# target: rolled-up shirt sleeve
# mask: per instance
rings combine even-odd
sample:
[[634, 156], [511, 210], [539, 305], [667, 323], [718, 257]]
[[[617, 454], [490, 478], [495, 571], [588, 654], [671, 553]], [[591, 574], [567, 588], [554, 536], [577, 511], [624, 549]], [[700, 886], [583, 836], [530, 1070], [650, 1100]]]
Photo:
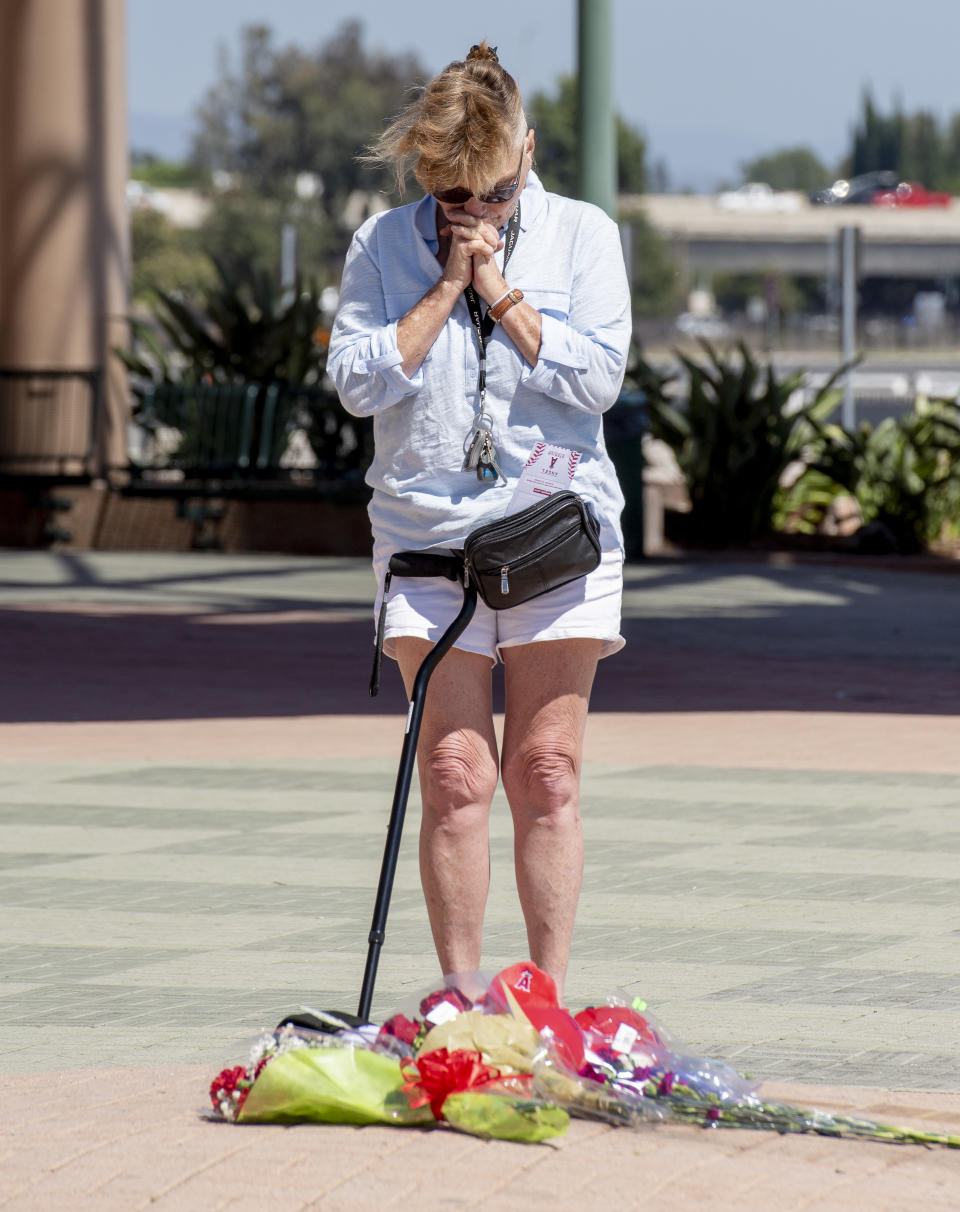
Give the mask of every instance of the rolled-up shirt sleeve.
[[341, 286], [341, 304], [337, 312], [331, 336], [327, 372], [333, 380], [345, 409], [354, 416], [369, 416], [388, 408], [421, 389], [423, 384], [422, 367], [410, 378], [402, 370], [403, 358], [397, 345], [397, 321], [388, 317], [379, 268], [362, 238], [362, 229], [353, 239], [345, 263]]
[[583, 240], [577, 242], [569, 312], [566, 316], [542, 310], [541, 345], [537, 363], [525, 375], [525, 385], [563, 403], [591, 413], [602, 413], [615, 403], [622, 385], [631, 336], [631, 299], [617, 227], [604, 217]]

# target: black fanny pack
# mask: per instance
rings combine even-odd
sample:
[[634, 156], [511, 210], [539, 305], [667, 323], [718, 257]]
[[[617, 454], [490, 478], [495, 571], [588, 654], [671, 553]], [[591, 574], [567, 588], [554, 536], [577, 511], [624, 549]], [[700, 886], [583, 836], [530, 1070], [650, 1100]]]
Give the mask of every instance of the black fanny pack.
[[587, 574], [599, 565], [601, 556], [598, 522], [589, 506], [573, 491], [561, 491], [519, 512], [474, 530], [465, 541], [463, 552], [465, 574], [470, 576], [484, 602], [493, 609], [500, 610], [521, 604]]
[[369, 689], [373, 696], [378, 692], [386, 602], [392, 575], [438, 575], [474, 583], [481, 599], [492, 609], [501, 610], [516, 606], [588, 574], [601, 563], [600, 528], [592, 509], [575, 493], [565, 489], [523, 510], [474, 530], [467, 538], [462, 551], [452, 552], [448, 557], [424, 553], [400, 553], [392, 558], [386, 576], [378, 625], [373, 674]]

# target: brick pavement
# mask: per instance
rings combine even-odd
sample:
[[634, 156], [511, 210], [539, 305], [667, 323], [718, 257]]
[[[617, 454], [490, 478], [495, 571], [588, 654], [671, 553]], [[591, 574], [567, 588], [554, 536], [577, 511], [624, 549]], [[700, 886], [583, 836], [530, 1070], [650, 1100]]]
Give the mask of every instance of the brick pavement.
[[[5, 1120], [0, 1208], [55, 1208], [68, 1192], [76, 1207], [470, 1207], [605, 1206], [700, 1207], [811, 1208], [956, 1207], [957, 1154], [839, 1142], [669, 1128], [630, 1134], [580, 1122], [558, 1147], [530, 1149], [437, 1134], [371, 1129], [230, 1129], [197, 1118], [210, 1075], [243, 1056], [244, 1040], [300, 1003], [350, 1009], [356, 996], [402, 722], [395, 683], [375, 705], [363, 702], [369, 578], [360, 562], [197, 556], [99, 556], [4, 553], [0, 567], [0, 649], [5, 689], [0, 710], [0, 1074]], [[567, 1001], [576, 1008], [620, 985], [643, 994], [666, 1025], [692, 1047], [764, 1078], [764, 1089], [905, 1122], [921, 1119], [956, 1132], [960, 1116], [960, 981], [957, 852], [960, 847], [960, 658], [954, 632], [956, 579], [852, 569], [653, 565], [631, 569], [625, 653], [602, 668], [590, 727], [583, 799], [588, 861]], [[434, 976], [410, 836], [405, 841], [375, 1004], [378, 1014]], [[494, 867], [485, 962], [491, 969], [521, 956], [505, 804], [499, 800], [491, 834]]]

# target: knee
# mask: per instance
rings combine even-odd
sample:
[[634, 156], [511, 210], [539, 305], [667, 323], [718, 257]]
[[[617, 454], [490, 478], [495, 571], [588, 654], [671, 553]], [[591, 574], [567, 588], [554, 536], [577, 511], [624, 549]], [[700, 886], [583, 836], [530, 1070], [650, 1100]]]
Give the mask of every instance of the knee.
[[421, 786], [425, 806], [434, 812], [443, 812], [472, 805], [488, 806], [496, 789], [498, 778], [497, 764], [487, 748], [478, 739], [454, 735], [445, 738], [421, 756], [419, 763]]
[[524, 746], [504, 762], [503, 776], [504, 788], [514, 811], [523, 810], [532, 811], [543, 817], [579, 809], [579, 757], [564, 744], [548, 741]]

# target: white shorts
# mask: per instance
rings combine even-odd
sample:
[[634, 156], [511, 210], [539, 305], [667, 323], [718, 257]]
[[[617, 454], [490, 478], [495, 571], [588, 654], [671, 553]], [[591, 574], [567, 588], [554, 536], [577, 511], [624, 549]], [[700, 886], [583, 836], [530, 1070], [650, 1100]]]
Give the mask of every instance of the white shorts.
[[[612, 655], [625, 645], [620, 629], [623, 570], [623, 557], [619, 549], [603, 553], [599, 567], [587, 575], [518, 606], [496, 612], [479, 599], [471, 623], [456, 641], [455, 647], [489, 657], [494, 666], [504, 647], [568, 638], [590, 638], [604, 641], [600, 657]], [[399, 636], [413, 636], [436, 641], [457, 614], [464, 598], [461, 587], [443, 578], [406, 578], [393, 576], [388, 598], [382, 650], [395, 659], [393, 640]], [[379, 590], [373, 618], [378, 618], [387, 558], [374, 564]]]

